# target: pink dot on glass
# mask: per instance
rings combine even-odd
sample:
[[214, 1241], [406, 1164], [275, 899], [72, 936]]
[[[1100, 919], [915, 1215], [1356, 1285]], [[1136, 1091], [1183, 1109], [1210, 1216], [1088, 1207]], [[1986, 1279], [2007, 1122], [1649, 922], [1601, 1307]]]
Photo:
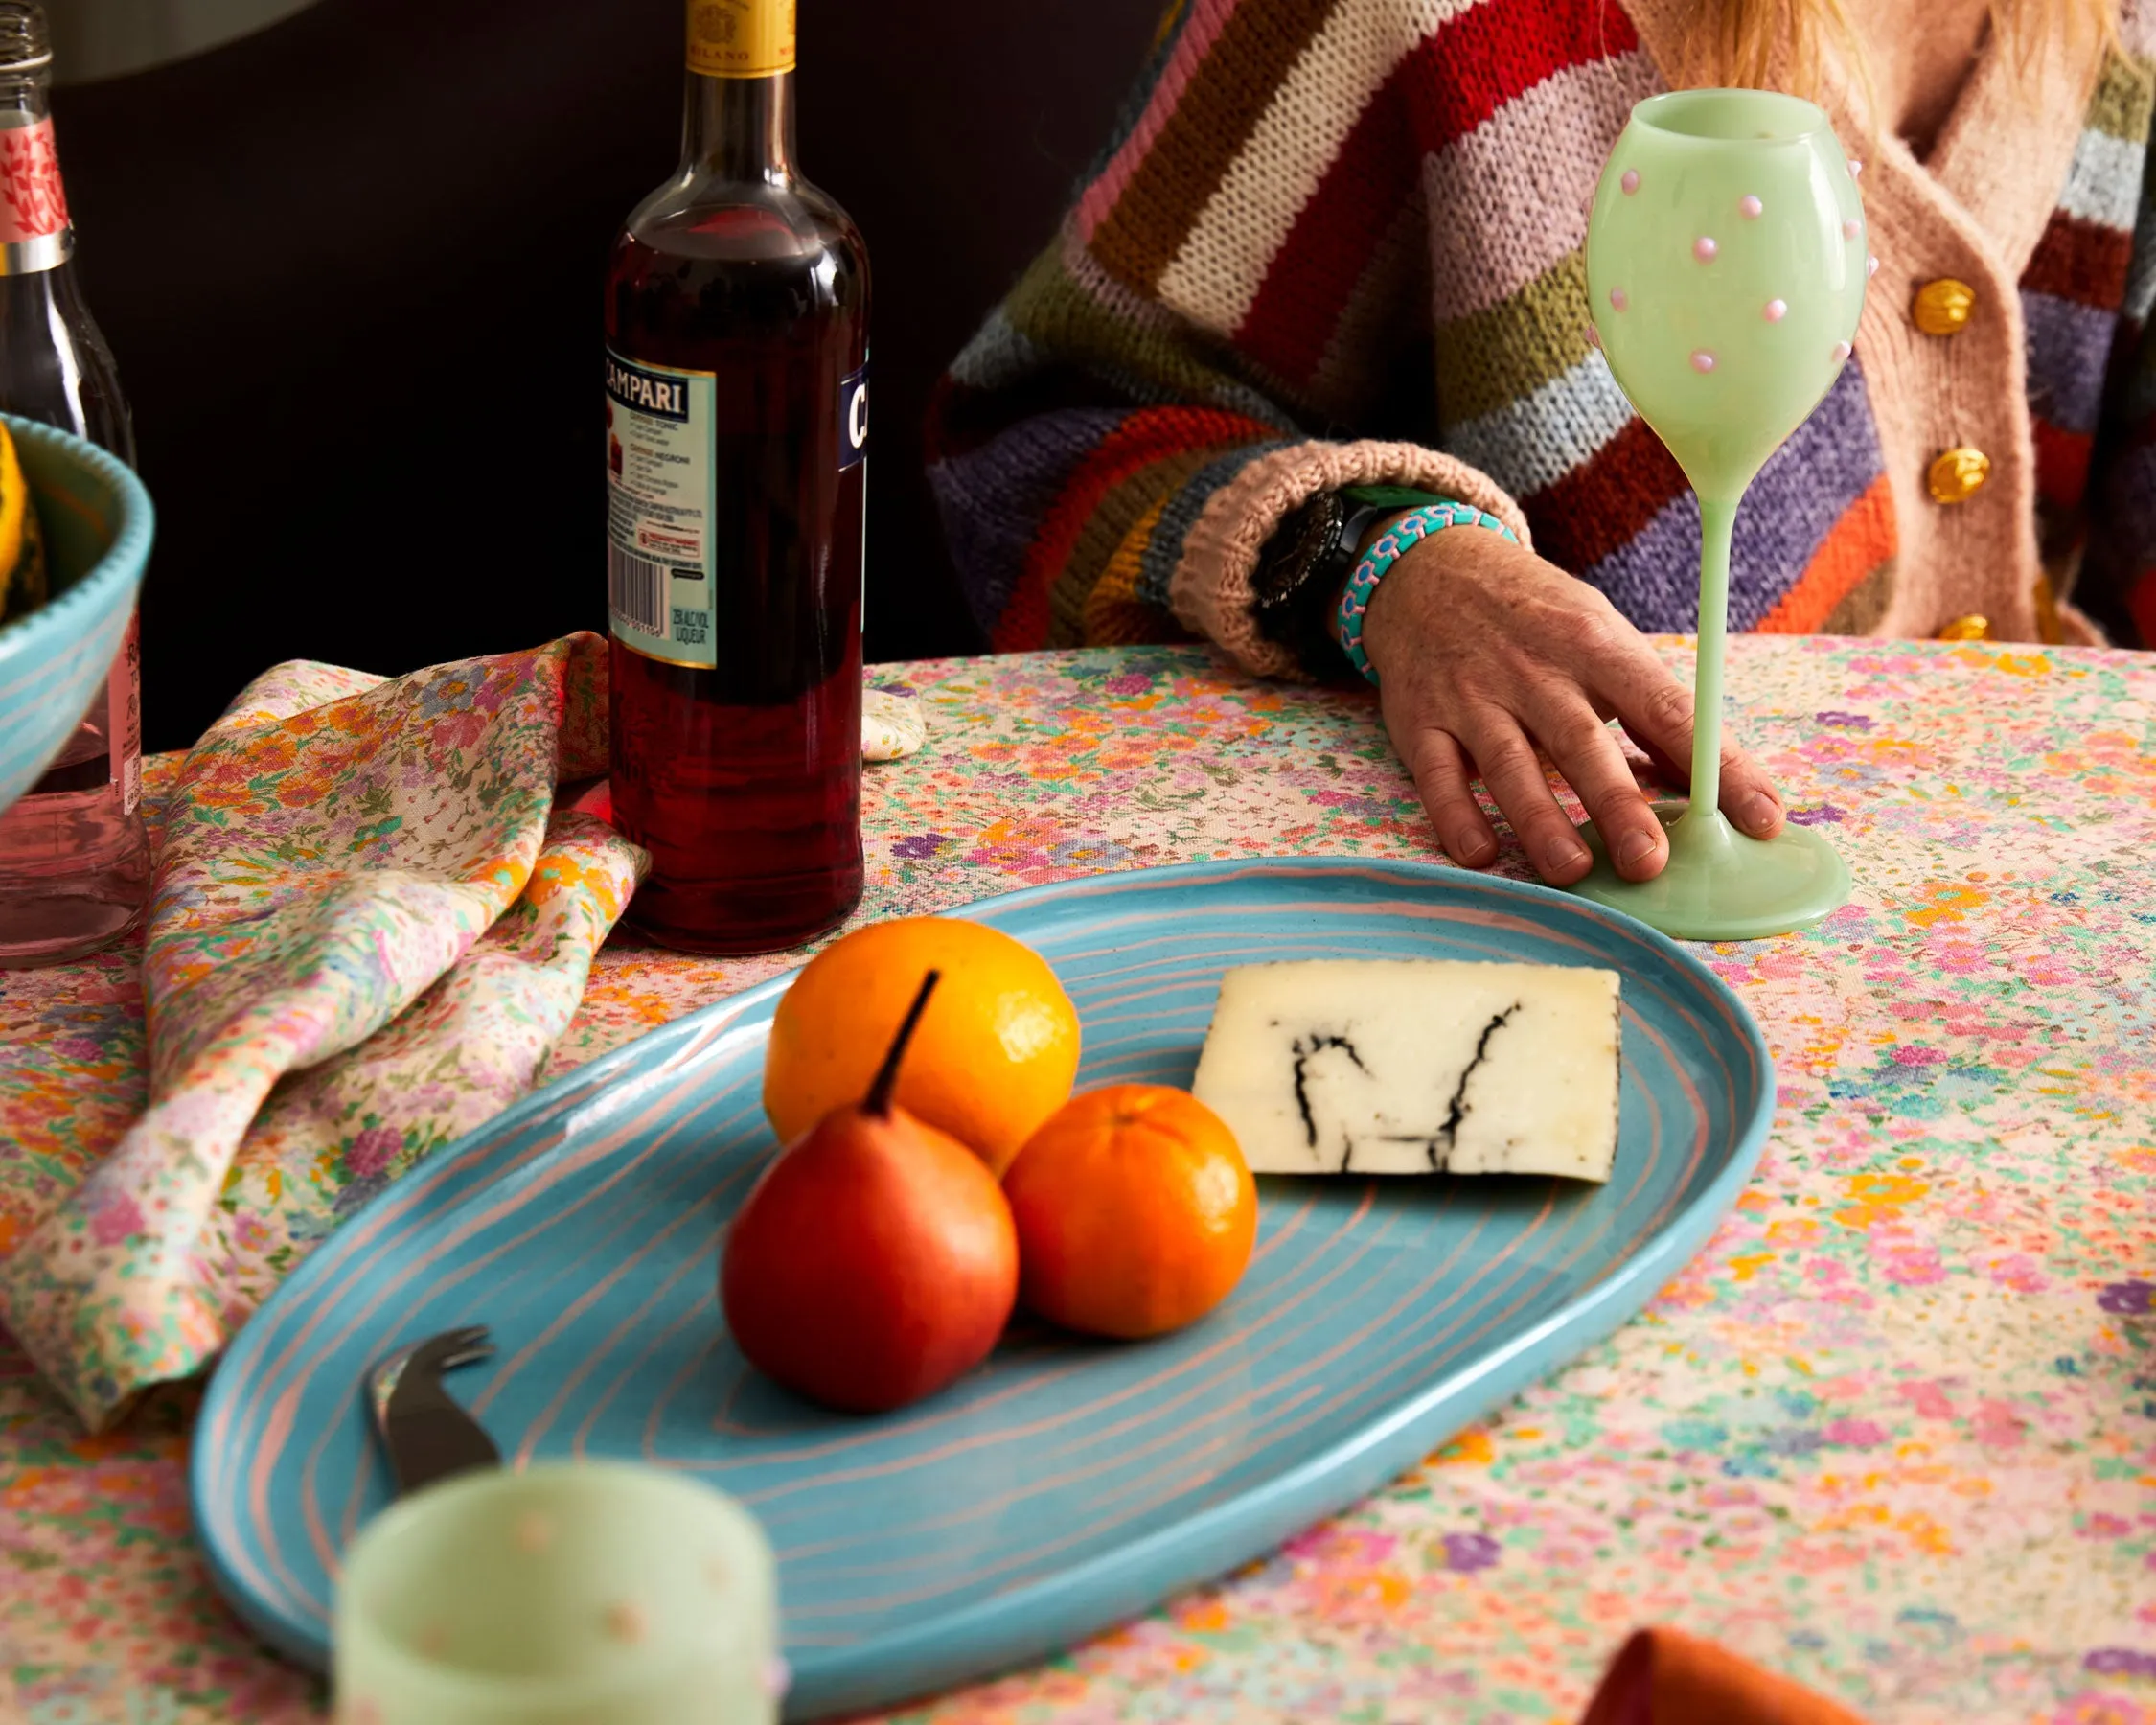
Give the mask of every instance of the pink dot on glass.
[[1628, 297], [1624, 289], [1619, 287], [1613, 287], [1609, 292], [1608, 298], [1612, 308], [1622, 312], [1628, 306]]
[[1707, 350], [1697, 350], [1690, 356], [1690, 362], [1694, 370], [1704, 375], [1714, 371], [1717, 362], [1715, 356]]
[[1869, 255], [1867, 261], [1867, 272], [1868, 278], [1875, 275], [1879, 267], [1879, 261], [1875, 255]]
[[1711, 262], [1718, 254], [1718, 243], [1712, 237], [1701, 236], [1694, 242], [1693, 251], [1696, 258], [1703, 263]]
[[1861, 224], [1855, 218], [1844, 221], [1843, 230], [1846, 239], [1854, 241], [1861, 233]]
[[1591, 322], [1587, 334], [1587, 338], [1590, 344], [1598, 349], [1602, 346], [1602, 340], [1597, 328]]
[[1835, 343], [1831, 356], [1834, 363], [1840, 364], [1847, 360], [1851, 354], [1850, 344], [1845, 341]]
[[1756, 218], [1763, 214], [1763, 202], [1755, 196], [1748, 195], [1740, 199], [1738, 207], [1742, 216], [1747, 218]]
[[1773, 298], [1766, 303], [1762, 310], [1762, 314], [1765, 320], [1771, 323], [1778, 323], [1783, 319], [1787, 310], [1786, 303], [1781, 298]]
[[1640, 181], [1640, 174], [1635, 170], [1627, 170], [1621, 174], [1619, 183], [1622, 193], [1627, 196], [1637, 194]]

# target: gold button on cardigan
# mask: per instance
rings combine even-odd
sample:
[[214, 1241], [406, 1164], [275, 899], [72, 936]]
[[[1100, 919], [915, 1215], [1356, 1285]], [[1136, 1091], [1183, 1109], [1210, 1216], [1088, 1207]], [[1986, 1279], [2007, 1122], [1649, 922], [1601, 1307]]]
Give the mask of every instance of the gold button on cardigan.
[[1941, 505], [1959, 504], [1966, 500], [1984, 485], [1990, 474], [1991, 459], [1981, 450], [1964, 445], [1944, 450], [1933, 460], [1927, 472], [1926, 481], [1931, 496]]
[[1975, 309], [1977, 294], [1968, 284], [1951, 277], [1942, 277], [1924, 284], [1916, 289], [1912, 302], [1911, 317], [1915, 326], [1926, 334], [1942, 337], [1958, 334], [1966, 327]]

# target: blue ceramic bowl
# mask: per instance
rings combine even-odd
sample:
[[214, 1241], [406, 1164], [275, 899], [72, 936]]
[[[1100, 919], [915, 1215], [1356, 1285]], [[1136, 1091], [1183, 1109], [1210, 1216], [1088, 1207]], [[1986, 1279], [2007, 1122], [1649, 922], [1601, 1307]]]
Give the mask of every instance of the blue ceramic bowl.
[[59, 751], [91, 704], [121, 645], [144, 576], [153, 533], [153, 510], [148, 493], [129, 469], [99, 447], [41, 424], [1, 415], [15, 440], [44, 534], [52, 591], [46, 604], [0, 627], [0, 813], [24, 794]]

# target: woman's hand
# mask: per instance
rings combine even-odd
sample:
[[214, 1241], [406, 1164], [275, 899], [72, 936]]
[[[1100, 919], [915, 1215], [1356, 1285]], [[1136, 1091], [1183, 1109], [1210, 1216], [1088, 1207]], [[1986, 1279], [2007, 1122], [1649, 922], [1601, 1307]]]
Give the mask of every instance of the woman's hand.
[[[1613, 717], [1676, 783], [1686, 783], [1692, 744], [1692, 700], [1640, 635], [1599, 592], [1493, 532], [1451, 528], [1411, 545], [1381, 582], [1365, 619], [1365, 650], [1379, 674], [1385, 722], [1448, 854], [1462, 865], [1484, 867], [1498, 855], [1494, 833], [1468, 784], [1480, 776], [1542, 876], [1554, 885], [1570, 885], [1590, 871], [1591, 853], [1549, 790], [1536, 748], [1540, 747], [1562, 771], [1604, 839], [1618, 873], [1631, 881], [1652, 879], [1667, 862], [1668, 843], [1605, 721]], [[1720, 807], [1742, 832], [1764, 840], [1779, 829], [1784, 814], [1775, 786], [1740, 748], [1724, 742]]]

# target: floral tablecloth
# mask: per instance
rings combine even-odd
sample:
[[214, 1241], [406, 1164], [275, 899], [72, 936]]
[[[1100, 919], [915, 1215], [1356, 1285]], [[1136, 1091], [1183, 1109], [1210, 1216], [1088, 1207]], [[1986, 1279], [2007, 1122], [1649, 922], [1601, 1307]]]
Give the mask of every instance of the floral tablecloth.
[[[2156, 1725], [2156, 656], [1759, 636], [1734, 643], [1735, 724], [1783, 783], [1798, 819], [1829, 828], [1856, 873], [1855, 902], [1808, 935], [1712, 950], [1709, 960], [1746, 998], [1773, 1044], [1782, 1094], [1760, 1173], [1714, 1241], [1640, 1321], [1390, 1487], [1240, 1574], [1042, 1667], [903, 1713], [910, 1725], [1568, 1720], [1628, 1627], [1672, 1622], [1836, 1695], [1875, 1721], [2011, 1720]], [[1199, 650], [1132, 649], [878, 667], [873, 679], [917, 698], [930, 731], [927, 752], [869, 772], [869, 916], [946, 908], [1009, 887], [1104, 869], [1251, 853], [1431, 855], [1428, 832], [1365, 699], [1251, 682]], [[36, 1725], [316, 1720], [319, 1688], [255, 1646], [215, 1598], [190, 1538], [183, 1466], [194, 1396], [168, 1392], [118, 1432], [90, 1439], [0, 1336], [0, 1719]], [[0, 980], [0, 1155], [34, 1158], [69, 1184], [143, 1105], [143, 1017], [132, 954]], [[617, 937], [601, 952], [581, 1011], [552, 1056], [557, 1073], [791, 962], [690, 960]]]

